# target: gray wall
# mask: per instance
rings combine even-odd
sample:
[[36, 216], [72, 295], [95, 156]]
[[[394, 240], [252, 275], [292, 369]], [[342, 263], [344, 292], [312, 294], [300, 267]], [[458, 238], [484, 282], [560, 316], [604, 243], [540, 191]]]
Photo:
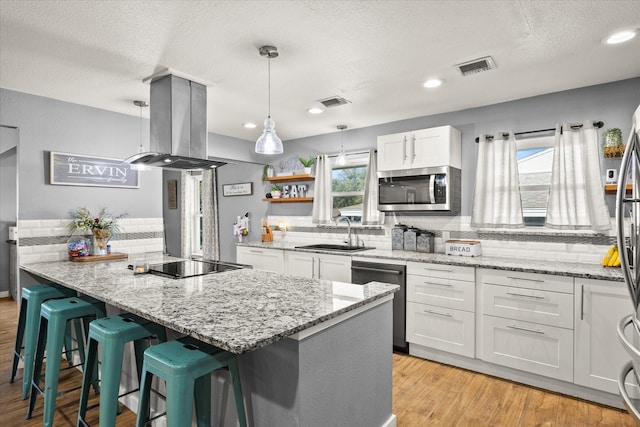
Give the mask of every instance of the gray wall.
[[[141, 172], [139, 189], [131, 189], [49, 185], [49, 151], [55, 151], [123, 159], [136, 153], [139, 144], [140, 118], [4, 89], [0, 89], [0, 124], [15, 126], [20, 129], [19, 161], [19, 220], [35, 219], [67, 218], [69, 211], [83, 205], [92, 211], [104, 207], [116, 214], [126, 212], [131, 217], [161, 217], [161, 173], [157, 170]], [[144, 126], [143, 140], [148, 141], [148, 126]]]
[[10, 282], [9, 259], [11, 248], [7, 241], [8, 237], [8, 227], [16, 224], [17, 214], [17, 146], [19, 142], [19, 130], [11, 128], [0, 127], [0, 292], [4, 292], [10, 290]]

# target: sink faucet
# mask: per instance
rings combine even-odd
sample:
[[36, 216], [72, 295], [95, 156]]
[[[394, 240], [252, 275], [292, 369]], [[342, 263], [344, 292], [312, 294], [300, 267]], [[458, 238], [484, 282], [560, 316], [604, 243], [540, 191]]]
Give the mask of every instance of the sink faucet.
[[351, 222], [349, 218], [347, 217], [339, 216], [337, 217], [336, 218], [336, 226], [341, 221], [346, 220], [346, 221], [348, 225], [348, 239], [343, 242], [346, 243], [350, 246], [352, 246], [351, 227]]

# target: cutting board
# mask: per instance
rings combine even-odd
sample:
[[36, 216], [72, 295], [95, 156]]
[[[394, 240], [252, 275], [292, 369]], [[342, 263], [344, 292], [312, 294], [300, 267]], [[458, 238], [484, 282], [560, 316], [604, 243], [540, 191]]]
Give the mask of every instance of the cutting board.
[[124, 259], [128, 258], [128, 254], [123, 253], [113, 252], [114, 253], [104, 255], [100, 255], [94, 256], [95, 255], [76, 257], [69, 257], [71, 262], [96, 262], [113, 260]]

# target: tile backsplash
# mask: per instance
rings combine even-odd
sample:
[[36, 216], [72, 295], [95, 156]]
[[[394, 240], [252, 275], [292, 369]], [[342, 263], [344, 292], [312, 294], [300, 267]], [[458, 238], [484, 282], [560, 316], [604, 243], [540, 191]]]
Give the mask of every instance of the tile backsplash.
[[[616, 235], [613, 228], [608, 232], [595, 234], [591, 232], [575, 231], [565, 231], [530, 228], [519, 230], [473, 230], [470, 226], [470, 217], [458, 216], [405, 216], [388, 214], [383, 226], [354, 226], [351, 231], [368, 246], [385, 249], [391, 249], [391, 230], [395, 224], [399, 223], [434, 232], [435, 236], [435, 252], [444, 253], [444, 241], [453, 238], [481, 240], [483, 256], [495, 256], [521, 259], [592, 263], [599, 263], [609, 247], [616, 242]], [[342, 243], [347, 234], [347, 226], [342, 221], [339, 225], [317, 225], [312, 223], [310, 216], [269, 216], [269, 223], [274, 227], [281, 223], [287, 224], [287, 232], [274, 231], [275, 240], [283, 239], [293, 243]]]
[[[56, 261], [68, 259], [67, 248], [67, 242], [70, 236], [67, 227], [70, 219], [47, 219], [45, 220], [18, 220], [18, 251], [21, 264], [25, 264], [43, 261]], [[164, 248], [164, 231], [162, 218], [125, 218], [118, 221], [121, 231], [109, 241], [113, 252], [135, 253], [150, 252], [162, 252]]]

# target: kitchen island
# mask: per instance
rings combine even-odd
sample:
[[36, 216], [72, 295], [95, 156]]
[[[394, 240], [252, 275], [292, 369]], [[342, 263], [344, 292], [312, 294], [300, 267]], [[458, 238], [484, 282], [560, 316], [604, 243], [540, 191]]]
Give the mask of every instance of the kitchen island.
[[[175, 332], [192, 336], [238, 355], [244, 395], [250, 426], [324, 426], [331, 425], [394, 426], [396, 417], [391, 413], [392, 393], [392, 298], [397, 286], [374, 282], [366, 285], [358, 285], [288, 276], [246, 269], [176, 280], [148, 274], [135, 275], [127, 268], [128, 260], [90, 263], [52, 262], [21, 265], [21, 269], [35, 281], [56, 283], [104, 301], [114, 309], [134, 313], [163, 325]], [[223, 399], [224, 408], [220, 407], [220, 394], [228, 395], [221, 373], [221, 381], [214, 381], [213, 416], [222, 416], [222, 425], [236, 425], [232, 399]], [[148, 257], [151, 263], [171, 260], [161, 255]], [[134, 400], [127, 405], [136, 408]]]

